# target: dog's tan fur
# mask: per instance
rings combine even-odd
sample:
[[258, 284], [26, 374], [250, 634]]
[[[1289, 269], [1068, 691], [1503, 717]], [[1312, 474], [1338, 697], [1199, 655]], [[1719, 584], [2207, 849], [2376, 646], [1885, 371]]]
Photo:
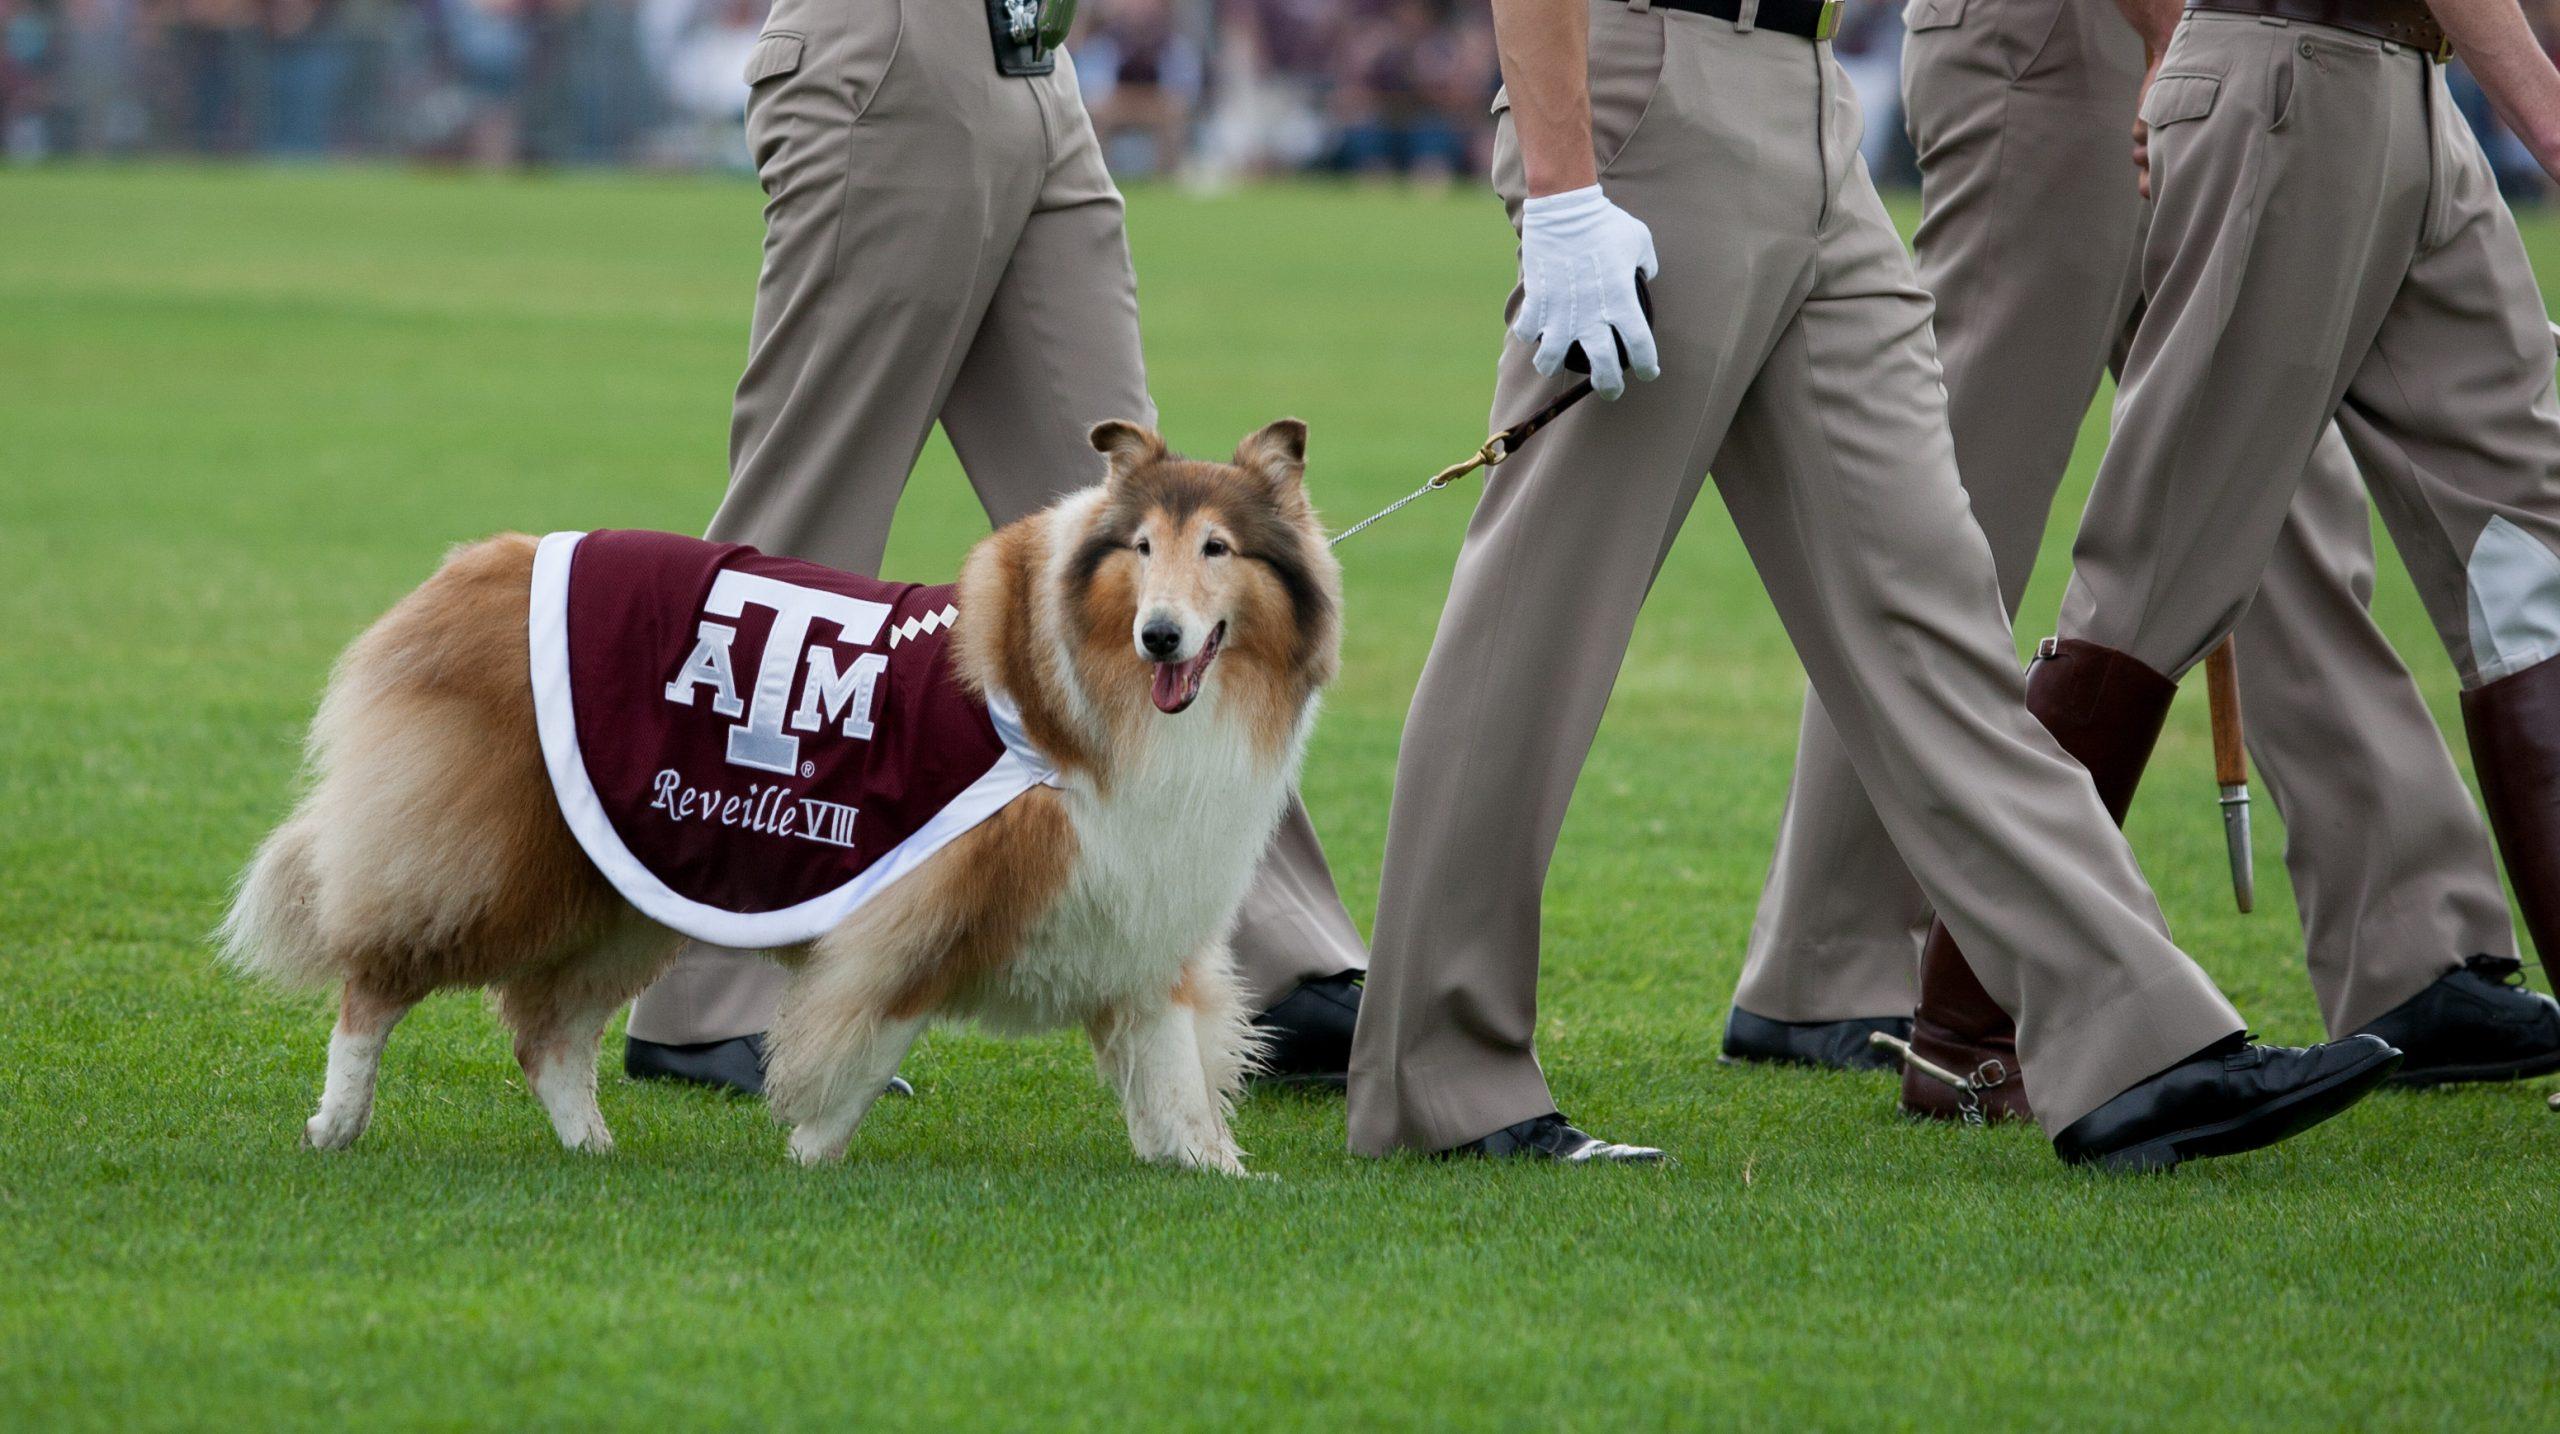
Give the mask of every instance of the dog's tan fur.
[[[1189, 463], [1135, 424], [1102, 424], [1093, 440], [1108, 459], [1106, 483], [992, 534], [964, 567], [953, 651], [965, 681], [1013, 697], [1030, 738], [1062, 773], [1063, 787], [1031, 790], [804, 949], [774, 953], [800, 971], [770, 1044], [769, 1093], [803, 1161], [835, 1158], [926, 1021], [972, 1015], [1006, 1030], [1084, 1024], [1144, 1157], [1240, 1171], [1226, 1115], [1255, 1051], [1222, 938], [1277, 812], [1338, 649], [1339, 578], [1302, 485], [1304, 426], [1287, 419], [1248, 437], [1231, 464]], [[537, 739], [525, 634], [535, 541], [507, 534], [463, 549], [351, 646], [338, 665], [310, 734], [311, 789], [246, 872], [221, 938], [231, 963], [291, 986], [340, 988], [327, 1091], [305, 1134], [316, 1147], [344, 1146], [363, 1133], [382, 1045], [406, 1011], [437, 988], [490, 988], [528, 1080], [569, 1146], [610, 1148], [594, 1099], [595, 1048], [603, 1023], [662, 970], [678, 939], [630, 909], [586, 859], [556, 808]], [[1144, 610], [1228, 634], [1206, 671], [1199, 715], [1165, 716], [1149, 699], [1154, 670], [1131, 636]]]

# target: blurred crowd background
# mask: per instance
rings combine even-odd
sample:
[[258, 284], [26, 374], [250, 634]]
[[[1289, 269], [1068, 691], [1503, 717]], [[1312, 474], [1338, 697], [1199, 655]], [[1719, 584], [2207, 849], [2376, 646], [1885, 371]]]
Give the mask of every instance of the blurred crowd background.
[[[744, 64], [770, 0], [0, 0], [0, 155], [23, 164], [67, 157], [167, 154], [285, 159], [376, 158], [489, 167], [632, 165], [663, 168], [743, 167]], [[1428, 185], [1481, 175], [1486, 165], [1498, 68], [1485, 0], [1084, 0], [1070, 54], [1116, 173], [1210, 184], [1279, 173], [1323, 172]], [[1869, 167], [1888, 186], [1915, 179], [1897, 103], [1902, 25], [1898, 0], [1852, 0], [1836, 47], [1866, 110]], [[2539, 197], [2540, 173], [2456, 66], [2455, 91], [2517, 198]], [[2560, 0], [2525, 0], [2545, 43], [2560, 41]]]

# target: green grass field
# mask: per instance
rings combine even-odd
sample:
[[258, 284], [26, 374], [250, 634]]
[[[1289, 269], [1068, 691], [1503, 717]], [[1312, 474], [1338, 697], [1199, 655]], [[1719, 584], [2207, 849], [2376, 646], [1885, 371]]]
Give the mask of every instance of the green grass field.
[[[1257, 1097], [1239, 1127], [1267, 1181], [1239, 1184], [1137, 1167], [1080, 1045], [934, 1034], [908, 1064], [923, 1097], [880, 1107], [844, 1167], [800, 1172], [759, 1104], [609, 1079], [610, 1159], [560, 1152], [480, 999], [439, 997], [399, 1031], [371, 1134], [340, 1157], [296, 1148], [322, 1069], [327, 1014], [224, 977], [204, 946], [233, 874], [291, 797], [299, 735], [332, 654], [458, 541], [501, 528], [699, 527], [716, 500], [756, 258], [758, 194], [743, 182], [131, 170], [0, 175], [0, 1216], [0, 1423], [10, 1427], [735, 1425], [2202, 1426], [2530, 1428], [2560, 1423], [2560, 1123], [2534, 1086], [2381, 1097], [2280, 1150], [2132, 1181], [2066, 1171], [2034, 1132], [1915, 1128], [1894, 1115], [1888, 1079], [1722, 1069], [1713, 1058], [1787, 775], [1801, 677], [1726, 521], [1704, 503], [1653, 599], [1580, 792], [1549, 887], [1541, 1050], [1562, 1104], [1597, 1131], [1671, 1147], [1674, 1168], [1593, 1172], [1351, 1159], [1333, 1099]], [[1481, 438], [1510, 244], [1492, 200], [1298, 188], [1208, 199], [1148, 191], [1130, 206], [1155, 387], [1174, 443], [1212, 452], [1283, 412], [1311, 421], [1314, 493], [1340, 523], [1401, 491]], [[1372, 912], [1396, 741], [1472, 492], [1420, 506], [1349, 547], [1350, 639], [1306, 785], [1355, 914]], [[2317, 1038], [2271, 814], [2261, 818], [2262, 914], [2231, 913], [2198, 696], [2181, 705], [2131, 830], [2178, 933], [2269, 1037]], [[984, 522], [939, 443], [910, 488], [889, 572], [943, 579]], [[2452, 681], [2402, 576], [2387, 571], [2381, 611], [2449, 720]], [[2056, 606], [2065, 553], [2055, 542], [2020, 630], [2031, 640]], [[2560, 276], [2560, 229], [2535, 225], [2538, 251]]]

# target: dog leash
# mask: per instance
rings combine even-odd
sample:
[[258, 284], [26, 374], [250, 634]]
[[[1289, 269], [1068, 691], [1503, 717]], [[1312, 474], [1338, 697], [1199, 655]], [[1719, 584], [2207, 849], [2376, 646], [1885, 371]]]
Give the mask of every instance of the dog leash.
[[1473, 455], [1438, 472], [1416, 489], [1328, 540], [1334, 547], [1428, 495], [1477, 470], [1494, 468], [1523, 448], [1528, 440], [1594, 391], [1591, 381], [1585, 377], [1527, 418], [1490, 436]]

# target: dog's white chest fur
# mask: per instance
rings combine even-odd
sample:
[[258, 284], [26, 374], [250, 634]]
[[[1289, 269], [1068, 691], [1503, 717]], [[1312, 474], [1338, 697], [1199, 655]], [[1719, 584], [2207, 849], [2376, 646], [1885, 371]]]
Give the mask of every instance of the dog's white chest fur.
[[1278, 755], [1260, 752], [1220, 713], [1214, 689], [1188, 713], [1150, 721], [1147, 742], [1104, 792], [1086, 780], [1070, 778], [1062, 793], [1078, 846], [1066, 889], [1002, 975], [972, 1001], [975, 1016], [1002, 1030], [1035, 1030], [1082, 1022], [1098, 1009], [1161, 996], [1176, 982], [1185, 963], [1211, 943], [1224, 939], [1286, 801], [1303, 738]]

